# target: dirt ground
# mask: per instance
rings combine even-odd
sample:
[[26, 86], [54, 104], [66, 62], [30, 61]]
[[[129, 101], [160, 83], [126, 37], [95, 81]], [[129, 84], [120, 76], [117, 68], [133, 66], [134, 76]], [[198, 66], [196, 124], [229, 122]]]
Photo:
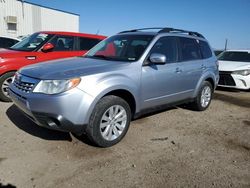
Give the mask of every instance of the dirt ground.
[[87, 141], [80, 141], [69, 134], [48, 130], [37, 126], [25, 117], [10, 103], [0, 103], [0, 187], [36, 188], [93, 187], [97, 188], [102, 187], [250, 187], [250, 92], [241, 92], [217, 90], [210, 108], [204, 112], [196, 112], [180, 107], [173, 108], [133, 121], [125, 138], [118, 144], [110, 148], [103, 149], [90, 146]]

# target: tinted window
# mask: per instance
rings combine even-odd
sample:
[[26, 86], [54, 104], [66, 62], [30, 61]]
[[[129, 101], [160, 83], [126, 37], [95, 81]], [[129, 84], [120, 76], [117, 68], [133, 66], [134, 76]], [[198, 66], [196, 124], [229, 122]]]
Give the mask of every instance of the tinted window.
[[54, 47], [53, 51], [73, 51], [74, 49], [74, 37], [70, 36], [63, 36], [57, 35], [59, 36], [55, 36], [50, 42], [51, 43], [55, 46]]
[[17, 40], [5, 38], [0, 37], [0, 47], [3, 48], [8, 48], [12, 46], [18, 42]]
[[250, 53], [246, 52], [234, 51], [227, 51], [222, 53], [221, 53], [218, 58], [219, 60], [230, 61], [237, 61], [246, 62], [250, 62]]
[[163, 54], [166, 56], [166, 62], [170, 63], [172, 62], [176, 62], [177, 60], [177, 51], [176, 38], [174, 37], [162, 37], [157, 41], [151, 50], [150, 54], [154, 53], [158, 53]]
[[201, 50], [202, 56], [204, 59], [209, 58], [212, 56], [212, 53], [210, 48], [207, 42], [203, 41], [202, 42], [200, 39], [199, 44]]
[[81, 37], [80, 39], [79, 37], [80, 49], [81, 50], [89, 50], [101, 41], [102, 40], [96, 39], [94, 39]]
[[182, 57], [181, 60], [184, 61], [194, 60], [201, 59], [201, 56], [199, 48], [197, 43], [195, 39], [181, 37], [179, 38], [180, 42], [180, 48]]

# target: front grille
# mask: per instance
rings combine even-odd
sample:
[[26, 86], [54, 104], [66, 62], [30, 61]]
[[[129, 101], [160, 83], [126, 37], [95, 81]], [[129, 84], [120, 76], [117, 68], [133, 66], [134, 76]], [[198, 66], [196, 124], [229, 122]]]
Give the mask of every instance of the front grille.
[[220, 74], [219, 85], [232, 86], [236, 86], [235, 82], [232, 76], [231, 77], [231, 72], [220, 72]]
[[30, 93], [34, 88], [34, 87], [37, 82], [35, 79], [27, 77], [17, 73], [15, 76], [15, 78], [13, 82], [13, 85], [19, 90], [26, 93]]

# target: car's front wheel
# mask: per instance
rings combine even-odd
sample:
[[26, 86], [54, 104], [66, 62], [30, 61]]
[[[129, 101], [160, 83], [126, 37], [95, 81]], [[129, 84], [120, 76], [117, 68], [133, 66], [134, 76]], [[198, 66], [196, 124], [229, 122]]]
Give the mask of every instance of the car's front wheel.
[[94, 109], [90, 118], [89, 124], [86, 131], [88, 136], [92, 142], [94, 142], [97, 146], [102, 147], [109, 147], [114, 145], [120, 141], [126, 134], [130, 124], [131, 118], [131, 112], [130, 107], [126, 101], [121, 98], [116, 96], [110, 95], [111, 96], [106, 96], [101, 99], [96, 105]]
[[204, 81], [200, 89], [196, 98], [195, 98], [193, 103], [191, 103], [191, 107], [195, 110], [199, 111], [203, 111], [207, 109], [209, 106], [211, 102], [213, 94], [213, 88], [210, 82], [206, 81]]
[[3, 74], [0, 78], [0, 100], [1, 100], [5, 102], [11, 102], [11, 100], [8, 93], [9, 86], [12, 81], [13, 77], [15, 73], [16, 72], [9, 72], [5, 74]]

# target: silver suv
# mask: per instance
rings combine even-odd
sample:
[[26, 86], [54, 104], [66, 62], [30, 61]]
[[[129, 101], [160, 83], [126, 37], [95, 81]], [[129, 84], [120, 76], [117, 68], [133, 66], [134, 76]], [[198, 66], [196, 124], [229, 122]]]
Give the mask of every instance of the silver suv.
[[[92, 142], [101, 147], [109, 147], [119, 142], [125, 135], [129, 127], [131, 119], [139, 116], [150, 109], [161, 106], [188, 103], [196, 110], [202, 111], [208, 108], [219, 79], [217, 59], [203, 36], [196, 32], [170, 28], [147, 28], [122, 32], [101, 42], [89, 51], [85, 56], [58, 60], [33, 65], [23, 68], [17, 72], [9, 90], [10, 96], [15, 104], [19, 108], [38, 125], [49, 128], [64, 131], [72, 132], [80, 135], [86, 133]], [[158, 29], [158, 31], [150, 32], [146, 29]]]

